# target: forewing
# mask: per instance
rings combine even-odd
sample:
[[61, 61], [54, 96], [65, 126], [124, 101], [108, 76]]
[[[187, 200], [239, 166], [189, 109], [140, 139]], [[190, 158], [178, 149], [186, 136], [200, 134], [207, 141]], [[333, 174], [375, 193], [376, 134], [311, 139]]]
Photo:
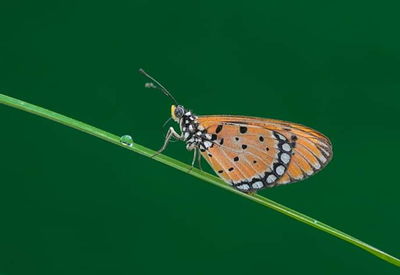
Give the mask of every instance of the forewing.
[[197, 120], [209, 133], [217, 136], [212, 147], [201, 153], [219, 176], [239, 190], [249, 192], [276, 185], [290, 183], [302, 180], [314, 174], [325, 166], [332, 157], [332, 150], [330, 141], [323, 135], [313, 129], [297, 124], [282, 121], [249, 117], [229, 116], [202, 116]]

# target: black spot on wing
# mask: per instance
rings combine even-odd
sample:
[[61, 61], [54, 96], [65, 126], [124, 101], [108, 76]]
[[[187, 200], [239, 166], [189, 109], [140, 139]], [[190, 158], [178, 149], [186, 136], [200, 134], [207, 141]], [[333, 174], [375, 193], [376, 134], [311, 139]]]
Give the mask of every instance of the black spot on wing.
[[216, 132], [217, 134], [222, 130], [223, 126], [224, 125], [218, 125], [216, 129]]
[[240, 133], [243, 134], [247, 132], [247, 127], [241, 126], [240, 129]]

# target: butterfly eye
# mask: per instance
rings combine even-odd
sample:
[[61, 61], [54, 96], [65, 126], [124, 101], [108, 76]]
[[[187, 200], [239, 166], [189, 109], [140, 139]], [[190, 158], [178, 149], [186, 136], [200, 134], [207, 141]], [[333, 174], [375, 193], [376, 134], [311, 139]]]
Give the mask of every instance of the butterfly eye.
[[181, 118], [184, 114], [184, 107], [180, 105], [178, 105], [175, 109], [174, 114], [176, 118]]

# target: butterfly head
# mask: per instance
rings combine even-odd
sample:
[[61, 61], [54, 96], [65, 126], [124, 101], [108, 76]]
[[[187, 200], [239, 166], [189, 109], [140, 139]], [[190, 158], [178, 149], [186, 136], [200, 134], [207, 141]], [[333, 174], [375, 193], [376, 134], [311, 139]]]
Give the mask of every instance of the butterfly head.
[[174, 121], [179, 122], [180, 119], [183, 118], [184, 115], [186, 111], [184, 107], [181, 105], [172, 105], [171, 108], [171, 116]]

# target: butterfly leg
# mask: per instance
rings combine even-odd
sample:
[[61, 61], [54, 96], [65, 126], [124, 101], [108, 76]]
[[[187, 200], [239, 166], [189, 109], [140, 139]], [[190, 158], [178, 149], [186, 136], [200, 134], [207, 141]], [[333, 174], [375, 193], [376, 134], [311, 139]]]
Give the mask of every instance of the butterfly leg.
[[193, 159], [191, 165], [191, 166], [188, 171], [189, 174], [192, 170], [193, 169], [196, 158], [197, 153], [197, 149], [195, 149], [194, 152]]
[[197, 150], [199, 149], [195, 149], [194, 152], [193, 159], [191, 164], [191, 168], [188, 171], [189, 174], [192, 170], [194, 166], [196, 159], [197, 159], [199, 166], [199, 168], [202, 172], [203, 170], [201, 164], [201, 155], [199, 151]]
[[199, 151], [198, 153], [198, 159], [197, 157], [198, 161], [199, 168], [202, 172], [203, 171], [201, 163], [201, 155]]
[[160, 150], [159, 150], [153, 155], [150, 157], [152, 158], [158, 155], [163, 152], [166, 148], [172, 137], [173, 137], [179, 140], [183, 140], [183, 135], [179, 135], [175, 130], [173, 127], [170, 127], [166, 135], [165, 141], [163, 145]]

